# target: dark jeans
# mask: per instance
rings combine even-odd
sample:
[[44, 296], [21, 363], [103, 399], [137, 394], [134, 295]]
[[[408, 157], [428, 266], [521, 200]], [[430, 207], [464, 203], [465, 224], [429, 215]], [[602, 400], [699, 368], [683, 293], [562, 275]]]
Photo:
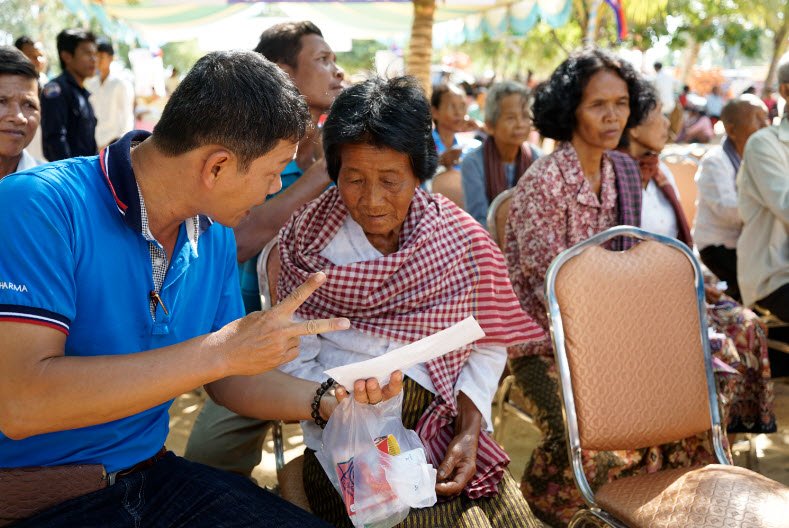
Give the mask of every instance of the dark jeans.
[[245, 478], [189, 461], [170, 452], [151, 467], [119, 480], [112, 486], [63, 503], [14, 526], [19, 527], [157, 527], [222, 528], [227, 527], [326, 528], [330, 526], [310, 514], [257, 486]]
[[707, 246], [699, 251], [702, 262], [720, 279], [727, 282], [728, 288], [725, 293], [737, 301], [741, 303], [741, 298], [737, 280], [737, 257], [736, 250], [727, 248], [724, 246]]

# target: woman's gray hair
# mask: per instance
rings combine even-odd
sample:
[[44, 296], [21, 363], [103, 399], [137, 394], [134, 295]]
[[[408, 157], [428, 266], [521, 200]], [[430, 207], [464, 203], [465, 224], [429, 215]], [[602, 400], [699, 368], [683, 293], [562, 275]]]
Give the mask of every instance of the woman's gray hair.
[[777, 73], [777, 82], [780, 84], [789, 83], [789, 53], [786, 53], [781, 57], [779, 61], [776, 69]]
[[501, 115], [501, 101], [506, 97], [510, 95], [517, 94], [521, 95], [528, 106], [530, 93], [528, 88], [523, 84], [513, 81], [505, 81], [495, 84], [488, 90], [484, 109], [485, 121], [493, 125], [497, 123]]

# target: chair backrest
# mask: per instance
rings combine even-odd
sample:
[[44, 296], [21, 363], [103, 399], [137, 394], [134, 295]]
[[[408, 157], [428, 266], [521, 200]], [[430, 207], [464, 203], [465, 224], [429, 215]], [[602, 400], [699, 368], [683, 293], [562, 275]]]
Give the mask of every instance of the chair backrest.
[[504, 250], [506, 220], [509, 213], [510, 204], [512, 199], [513, 189], [510, 188], [496, 196], [489, 207], [487, 215], [487, 228], [490, 235], [497, 243], [502, 251]]
[[680, 204], [690, 226], [694, 226], [694, 221], [697, 210], [696, 201], [698, 189], [694, 179], [696, 173], [699, 166], [699, 162], [696, 158], [689, 155], [670, 154], [660, 159], [669, 167], [674, 177], [679, 192]]
[[449, 169], [438, 174], [433, 178], [432, 185], [432, 193], [440, 193], [456, 204], [460, 208], [465, 210], [464, 206], [462, 186], [461, 181], [462, 181], [461, 172], [455, 169]]
[[[726, 459], [721, 444], [719, 419], [707, 331], [702, 274], [698, 263], [687, 248], [675, 240], [625, 226], [610, 229], [563, 252], [552, 263], [546, 275], [546, 292], [554, 350], [560, 375], [570, 451], [576, 477], [583, 476], [579, 449], [609, 450], [642, 448], [681, 439], [712, 428], [716, 453], [723, 464]], [[645, 240], [626, 252], [613, 252], [599, 246], [620, 234]]]

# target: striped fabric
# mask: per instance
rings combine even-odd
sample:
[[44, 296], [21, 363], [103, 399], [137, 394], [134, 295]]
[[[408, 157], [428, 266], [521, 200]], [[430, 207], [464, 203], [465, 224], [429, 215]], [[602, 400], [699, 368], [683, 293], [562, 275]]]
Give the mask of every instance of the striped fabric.
[[[605, 152], [613, 162], [616, 177], [618, 213], [619, 217], [618, 225], [627, 225], [640, 227], [642, 200], [641, 176], [637, 162], [628, 155], [614, 150], [610, 150]], [[637, 242], [629, 237], [619, 237], [612, 242], [612, 250], [627, 250]]]
[[[544, 332], [522, 309], [512, 289], [501, 252], [488, 234], [473, 218], [442, 196], [427, 194], [417, 188], [400, 234], [400, 250], [370, 261], [335, 266], [319, 254], [336, 234], [348, 214], [336, 187], [299, 209], [278, 235], [281, 266], [278, 282], [278, 298], [283, 298], [306, 280], [311, 273], [323, 270], [327, 277], [326, 283], [308, 298], [296, 313], [305, 319], [347, 316], [354, 327], [374, 335], [406, 342], [415, 341], [447, 328], [472, 314], [487, 335], [477, 343], [495, 346], [508, 346], [544, 337]], [[427, 368], [438, 394], [415, 428], [426, 447], [430, 464], [438, 467], [454, 434], [452, 423], [458, 412], [455, 404], [454, 385], [473, 348], [468, 346], [426, 363]], [[494, 495], [510, 458], [484, 431], [480, 437], [477, 472], [463, 492], [471, 498]]]
[[[505, 472], [494, 496], [479, 498], [474, 500], [462, 495], [423, 509], [412, 509], [409, 515], [397, 528], [529, 528], [542, 526], [540, 522], [535, 518], [523, 496], [509, 472]], [[332, 485], [311, 449], [306, 449], [303, 473], [303, 485], [313, 513], [338, 528], [352, 528], [352, 524], [347, 514], [339, 494]], [[407, 377], [404, 381], [402, 419], [405, 427], [413, 429], [433, 398], [432, 394]]]

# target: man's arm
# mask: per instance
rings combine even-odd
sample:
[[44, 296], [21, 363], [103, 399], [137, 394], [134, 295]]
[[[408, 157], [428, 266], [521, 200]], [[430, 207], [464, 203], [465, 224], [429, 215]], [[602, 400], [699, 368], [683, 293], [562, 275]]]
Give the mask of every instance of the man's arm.
[[753, 135], [746, 144], [741, 171], [747, 171], [746, 177], [752, 182], [758, 201], [786, 226], [789, 226], [789, 181], [786, 177], [786, 157], [783, 145], [779, 145], [777, 141], [767, 141], [767, 136], [761, 136]]
[[327, 172], [325, 158], [317, 161], [290, 186], [269, 200], [253, 209], [248, 217], [243, 219], [234, 230], [237, 248], [237, 262], [244, 262], [255, 256], [268, 242], [274, 238], [296, 209], [320, 195], [331, 182]]
[[[326, 278], [319, 272], [311, 277], [280, 304], [265, 312], [256, 312], [228, 324], [216, 332], [163, 348], [126, 355], [85, 357], [65, 356], [65, 333], [47, 327], [18, 322], [0, 322], [0, 431], [10, 438], [21, 439], [32, 435], [105, 423], [147, 410], [196, 387], [227, 376], [253, 376], [273, 369], [298, 356], [299, 335], [315, 334], [348, 328], [348, 321], [344, 319], [316, 320], [296, 323], [292, 321], [292, 313]], [[289, 410], [289, 399], [269, 401], [279, 409]], [[287, 399], [285, 391], [277, 394]]]

